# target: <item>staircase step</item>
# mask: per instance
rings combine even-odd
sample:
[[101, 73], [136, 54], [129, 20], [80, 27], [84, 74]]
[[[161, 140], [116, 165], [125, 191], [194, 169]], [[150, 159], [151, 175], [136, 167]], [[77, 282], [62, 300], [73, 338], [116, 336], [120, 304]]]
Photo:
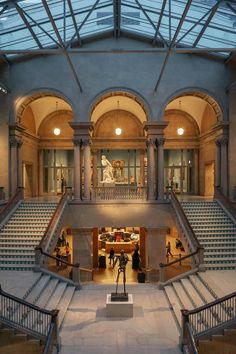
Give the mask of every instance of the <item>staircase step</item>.
[[181, 278], [181, 282], [184, 288], [185, 289], [194, 305], [194, 307], [199, 307], [205, 304], [204, 302], [199, 295], [192, 284], [189, 279], [184, 279], [186, 278], [182, 279]]
[[59, 303], [64, 293], [66, 288], [67, 288], [67, 283], [65, 282], [60, 282], [57, 286], [52, 296], [49, 301], [46, 305], [46, 309], [50, 310], [57, 309]]
[[184, 309], [190, 310], [194, 308], [194, 307], [188, 295], [180, 282], [173, 282], [172, 284], [176, 293], [177, 293], [179, 299], [182, 306], [180, 306]]
[[62, 325], [67, 309], [70, 303], [75, 291], [75, 287], [73, 286], [67, 286], [64, 293], [63, 292], [63, 296], [60, 301], [57, 308], [59, 311], [58, 327], [60, 328]]
[[181, 311], [182, 307], [177, 297], [173, 287], [170, 285], [164, 287], [165, 292], [169, 301], [171, 308], [172, 309], [175, 316], [175, 319], [179, 329], [181, 328], [182, 322], [182, 318]]

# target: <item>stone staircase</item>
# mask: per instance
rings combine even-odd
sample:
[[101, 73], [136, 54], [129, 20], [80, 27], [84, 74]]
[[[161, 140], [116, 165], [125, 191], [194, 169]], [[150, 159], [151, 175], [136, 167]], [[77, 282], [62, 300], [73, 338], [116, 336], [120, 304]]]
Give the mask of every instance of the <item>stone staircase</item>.
[[183, 278], [178, 281], [173, 282], [169, 285], [165, 286], [164, 289], [166, 295], [171, 309], [173, 313], [179, 332], [181, 329], [182, 324], [181, 313], [181, 309], [186, 309], [190, 310], [196, 308], [213, 301], [222, 296], [222, 292], [217, 288], [217, 293], [215, 289], [215, 284], [211, 284], [211, 280], [208, 278], [206, 273], [199, 273], [195, 275], [191, 275], [187, 278]]
[[57, 206], [57, 203], [27, 202], [22, 202], [14, 212], [6, 223], [1, 227], [0, 234], [0, 270], [32, 270], [35, 262], [35, 255], [34, 250], [41, 240], [55, 210]]
[[236, 226], [235, 224], [216, 201], [209, 202], [205, 201], [197, 202], [199, 201], [192, 201], [190, 202], [182, 202], [181, 205], [200, 243], [204, 248], [204, 260], [205, 268], [209, 270], [230, 269], [236, 269]]
[[[24, 300], [39, 307], [50, 310], [59, 309], [58, 324], [59, 331], [62, 326], [63, 321], [67, 310], [76, 289], [74, 286], [64, 281], [47, 274], [42, 273], [38, 273], [38, 276], [33, 284], [27, 291], [23, 297]], [[38, 341], [31, 339], [29, 344], [26, 339], [22, 339], [26, 336], [14, 331], [15, 330], [8, 329], [11, 333], [10, 335], [12, 339], [10, 342], [6, 341], [5, 346], [6, 344], [6, 351], [1, 352], [7, 354], [14, 353], [14, 349], [16, 354], [21, 352], [20, 350], [22, 346], [22, 353], [37, 354], [42, 354], [42, 346], [37, 344]], [[16, 307], [9, 315], [9, 321], [13, 316], [21, 317], [20, 321], [23, 325], [24, 322], [29, 325], [30, 312], [25, 312], [20, 308]], [[34, 323], [32, 323], [32, 328], [43, 325], [40, 322], [40, 318], [34, 318]], [[1, 337], [1, 333], [8, 330], [3, 327], [0, 331], [0, 339]], [[8, 345], [12, 348], [12, 352], [7, 349]]]

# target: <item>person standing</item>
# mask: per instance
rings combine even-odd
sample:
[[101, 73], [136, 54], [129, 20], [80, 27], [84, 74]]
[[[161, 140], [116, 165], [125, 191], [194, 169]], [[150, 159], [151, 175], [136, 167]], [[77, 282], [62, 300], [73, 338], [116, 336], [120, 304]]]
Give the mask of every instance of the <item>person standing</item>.
[[169, 254], [172, 258], [173, 256], [173, 254], [171, 252], [171, 245], [169, 240], [166, 246], [166, 257], [169, 257]]
[[108, 257], [110, 261], [109, 260], [109, 265], [111, 265], [111, 261], [114, 268], [114, 262], [115, 252], [113, 248], [114, 247], [111, 247], [109, 255], [109, 257]]

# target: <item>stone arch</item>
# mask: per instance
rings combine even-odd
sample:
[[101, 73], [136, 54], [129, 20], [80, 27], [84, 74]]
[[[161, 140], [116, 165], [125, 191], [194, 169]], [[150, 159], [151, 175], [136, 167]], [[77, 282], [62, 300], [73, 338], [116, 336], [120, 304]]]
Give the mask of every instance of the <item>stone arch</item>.
[[60, 91], [58, 90], [47, 88], [38, 88], [38, 89], [30, 91], [17, 100], [13, 108], [12, 108], [14, 111], [13, 115], [11, 115], [14, 122], [20, 123], [21, 117], [24, 111], [29, 105], [32, 102], [37, 99], [45, 97], [51, 97], [56, 99], [60, 99], [64, 101], [71, 107], [72, 113], [75, 111], [74, 106], [70, 99]]
[[149, 104], [143, 96], [142, 96], [137, 92], [136, 91], [125, 88], [117, 87], [113, 87], [99, 93], [99, 94], [94, 97], [90, 104], [89, 114], [90, 118], [91, 119], [94, 109], [103, 101], [107, 98], [114, 96], [122, 96], [127, 97], [133, 100], [140, 105], [140, 106], [144, 112], [146, 117], [146, 120], [152, 120], [152, 110]]
[[165, 110], [167, 105], [172, 101], [180, 97], [187, 96], [192, 96], [200, 98], [207, 102], [211, 107], [213, 110], [216, 116], [218, 122], [221, 121], [226, 120], [227, 116], [226, 111], [222, 108], [223, 104], [221, 103], [219, 98], [215, 97], [215, 95], [207, 90], [202, 88], [196, 87], [191, 87], [187, 88], [184, 88], [176, 91], [172, 94], [165, 100], [160, 108], [159, 114], [160, 120], [163, 120]]

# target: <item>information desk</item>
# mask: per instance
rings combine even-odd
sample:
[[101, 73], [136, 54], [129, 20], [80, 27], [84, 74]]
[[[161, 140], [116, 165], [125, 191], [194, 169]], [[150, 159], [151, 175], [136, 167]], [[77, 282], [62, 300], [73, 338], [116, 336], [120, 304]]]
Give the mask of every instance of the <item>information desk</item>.
[[124, 250], [125, 253], [130, 253], [134, 251], [134, 244], [131, 242], [106, 242], [105, 247], [106, 254], [107, 253], [109, 253], [111, 248], [113, 248], [115, 252], [116, 253], [120, 253], [121, 250]]

